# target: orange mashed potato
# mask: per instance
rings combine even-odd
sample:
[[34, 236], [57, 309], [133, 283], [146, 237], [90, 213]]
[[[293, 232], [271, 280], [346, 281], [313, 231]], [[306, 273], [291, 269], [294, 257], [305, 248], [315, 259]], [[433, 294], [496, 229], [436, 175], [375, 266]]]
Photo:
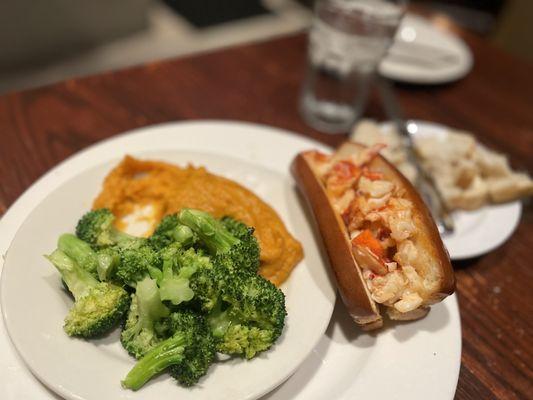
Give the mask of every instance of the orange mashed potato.
[[255, 228], [255, 234], [260, 246], [260, 274], [278, 286], [285, 281], [293, 269], [303, 257], [303, 251], [301, 245], [288, 231], [275, 211], [252, 192], [233, 181], [210, 173], [204, 168], [190, 166], [183, 168], [164, 162], [139, 160], [127, 155], [108, 175], [104, 182], [102, 191], [94, 201], [93, 208], [109, 208], [117, 217], [118, 228], [125, 228], [129, 216], [140, 210], [147, 210], [142, 217], [149, 227], [145, 234], [149, 235], [163, 216], [174, 213], [185, 207], [204, 210], [218, 217], [231, 216]]

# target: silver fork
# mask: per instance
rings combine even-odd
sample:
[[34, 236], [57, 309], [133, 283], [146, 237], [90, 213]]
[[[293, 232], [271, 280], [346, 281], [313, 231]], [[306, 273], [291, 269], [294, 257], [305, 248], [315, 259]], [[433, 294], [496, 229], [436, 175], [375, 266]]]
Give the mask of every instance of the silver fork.
[[420, 158], [414, 145], [412, 129], [408, 129], [408, 125], [413, 126], [413, 122], [407, 122], [403, 117], [391, 85], [385, 78], [377, 77], [378, 89], [382, 98], [385, 111], [388, 116], [394, 123], [398, 131], [403, 138], [408, 160], [415, 168], [417, 172], [417, 177], [415, 186], [429, 209], [435, 221], [441, 235], [445, 235], [453, 233], [454, 229], [454, 223], [450, 213], [446, 207], [441, 194], [435, 185], [433, 179], [422, 165]]

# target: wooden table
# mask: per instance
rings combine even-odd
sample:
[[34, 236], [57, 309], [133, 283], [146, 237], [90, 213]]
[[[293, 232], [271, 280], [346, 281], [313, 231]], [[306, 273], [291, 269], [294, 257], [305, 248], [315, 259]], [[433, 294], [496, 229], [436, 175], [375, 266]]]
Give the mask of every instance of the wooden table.
[[[305, 63], [306, 40], [302, 34], [223, 50], [214, 53], [145, 65], [135, 68], [72, 80], [38, 89], [0, 96], [0, 202], [8, 206], [43, 173], [63, 159], [94, 142], [140, 126], [184, 119], [233, 119], [273, 125], [335, 145], [342, 141], [343, 137], [322, 134], [307, 127], [298, 114], [297, 101]], [[528, 205], [518, 229], [505, 245], [485, 256], [456, 264], [458, 293], [463, 325], [463, 355], [457, 394], [457, 399], [524, 398], [533, 395], [532, 288], [533, 211]], [[471, 47], [476, 58], [472, 74], [457, 83], [432, 87], [399, 86], [398, 91], [405, 114], [412, 118], [434, 121], [476, 132], [481, 141], [510, 155], [514, 166], [533, 172], [533, 67], [498, 50], [473, 35], [458, 31]], [[385, 118], [379, 104], [374, 98], [367, 111], [370, 117]]]

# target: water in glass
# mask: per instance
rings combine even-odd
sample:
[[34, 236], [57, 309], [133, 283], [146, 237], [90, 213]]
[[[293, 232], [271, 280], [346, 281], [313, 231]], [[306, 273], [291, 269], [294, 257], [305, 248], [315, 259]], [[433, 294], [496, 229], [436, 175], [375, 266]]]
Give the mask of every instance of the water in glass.
[[347, 131], [359, 116], [365, 104], [372, 75], [391, 43], [401, 18], [405, 5], [403, 1], [369, 0], [319, 0], [316, 5], [314, 22], [309, 34], [309, 52], [308, 69], [301, 96], [301, 112], [311, 126], [326, 132], [338, 132]]

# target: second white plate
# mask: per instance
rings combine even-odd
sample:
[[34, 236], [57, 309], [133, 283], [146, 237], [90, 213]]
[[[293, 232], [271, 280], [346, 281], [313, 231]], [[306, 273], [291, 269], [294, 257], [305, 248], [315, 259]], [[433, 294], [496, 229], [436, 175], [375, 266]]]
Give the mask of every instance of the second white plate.
[[[522, 206], [520, 200], [503, 204], [487, 205], [477, 210], [471, 211], [453, 211], [452, 216], [455, 226], [454, 232], [443, 236], [444, 243], [452, 260], [460, 260], [480, 256], [502, 245], [512, 234], [518, 225], [520, 219]], [[417, 125], [417, 130], [413, 135], [422, 137], [435, 136], [444, 138], [448, 134], [449, 128], [439, 124], [421, 121], [412, 121]], [[385, 131], [391, 127], [391, 123], [383, 123], [382, 127]]]
[[379, 70], [382, 75], [398, 81], [419, 84], [440, 84], [460, 79], [472, 69], [473, 59], [470, 49], [460, 38], [448, 32], [439, 29], [423, 17], [412, 14], [407, 14], [402, 21], [398, 29], [395, 40], [388, 54], [380, 64]]

